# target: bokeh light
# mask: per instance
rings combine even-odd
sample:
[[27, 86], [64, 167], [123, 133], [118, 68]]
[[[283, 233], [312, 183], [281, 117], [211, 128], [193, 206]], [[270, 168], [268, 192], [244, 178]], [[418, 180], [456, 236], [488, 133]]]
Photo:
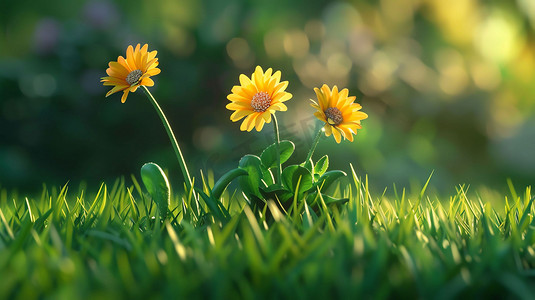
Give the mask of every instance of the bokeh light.
[[76, 2], [53, 0], [29, 6], [25, 1], [10, 2], [0, 14], [0, 186], [39, 189], [42, 182], [62, 184], [70, 180], [96, 182], [136, 173], [143, 162], [154, 161], [166, 167], [178, 183], [181, 177], [165, 134], [141, 92], [122, 105], [117, 97], [104, 98], [105, 90], [99, 83], [108, 62], [122, 55], [128, 43], [146, 43], [158, 50], [162, 74], [157, 77], [153, 91], [166, 111], [197, 176], [200, 168], [211, 169], [217, 175], [235, 166], [242, 155], [263, 149], [270, 140], [270, 129], [259, 133], [241, 133], [237, 125], [229, 121], [226, 96], [241, 73], [250, 74], [256, 65], [281, 70], [283, 79], [290, 82], [288, 89], [295, 97], [288, 103], [289, 111], [280, 114], [282, 138], [293, 139], [302, 149], [295, 156], [296, 162], [305, 156], [315, 125], [308, 99], [315, 98], [313, 88], [325, 84], [348, 88], [369, 115], [354, 143], [345, 142], [340, 145], [329, 139], [323, 139], [317, 151], [331, 154], [333, 167], [348, 170], [350, 162], [377, 187], [409, 185], [412, 179], [424, 181], [433, 170], [437, 188], [449, 190], [457, 184], [489, 185], [498, 188], [505, 187], [507, 177], [526, 184], [534, 182], [535, 62], [535, 4], [529, 0], [502, 2], [466, 0], [443, 1], [423, 0], [254, 2], [241, 0], [223, 1], [165, 0], [157, 2], [92, 0]]

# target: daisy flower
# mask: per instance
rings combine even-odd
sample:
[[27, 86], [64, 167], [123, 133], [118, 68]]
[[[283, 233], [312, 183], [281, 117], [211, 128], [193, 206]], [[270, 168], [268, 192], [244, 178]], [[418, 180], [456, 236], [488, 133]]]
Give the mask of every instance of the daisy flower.
[[314, 114], [317, 118], [325, 123], [324, 129], [326, 136], [333, 135], [337, 143], [340, 143], [342, 137], [352, 142], [353, 136], [357, 134], [357, 129], [361, 129], [361, 120], [366, 119], [369, 115], [359, 110], [363, 107], [360, 104], [352, 102], [357, 98], [354, 96], [348, 96], [348, 89], [338, 90], [337, 86], [333, 86], [332, 90], [325, 84], [320, 88], [314, 88], [318, 102], [312, 100], [311, 106], [318, 110]]
[[254, 127], [257, 131], [261, 131], [265, 123], [270, 123], [272, 114], [278, 111], [286, 111], [287, 107], [283, 102], [291, 99], [292, 95], [284, 90], [288, 85], [288, 81], [280, 82], [281, 71], [277, 71], [273, 74], [271, 68], [267, 69], [265, 74], [260, 66], [257, 66], [254, 72], [250, 78], [243, 74], [239, 76], [240, 84], [233, 87], [230, 94], [226, 97], [232, 102], [226, 105], [227, 109], [234, 111], [230, 117], [233, 122], [239, 121], [240, 119], [245, 118], [240, 126], [240, 130], [245, 131], [251, 131]]
[[101, 82], [106, 86], [114, 86], [106, 95], [106, 97], [116, 92], [123, 91], [123, 95], [121, 99], [122, 104], [126, 101], [129, 92], [135, 92], [139, 86], [153, 86], [154, 82], [150, 77], [160, 73], [160, 69], [158, 67], [158, 60], [156, 57], [157, 51], [148, 52], [148, 46], [146, 43], [142, 48], [138, 43], [134, 50], [133, 45], [129, 45], [126, 52], [126, 59], [120, 55], [117, 61], [109, 62], [109, 67], [105, 72], [110, 76], [101, 78]]

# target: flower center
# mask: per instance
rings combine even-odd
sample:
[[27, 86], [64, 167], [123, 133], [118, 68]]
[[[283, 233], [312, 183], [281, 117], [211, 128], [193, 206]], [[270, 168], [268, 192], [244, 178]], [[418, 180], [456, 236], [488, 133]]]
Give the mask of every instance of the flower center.
[[133, 85], [138, 83], [142, 75], [143, 74], [141, 70], [137, 69], [128, 74], [125, 79], [128, 84]]
[[270, 98], [268, 93], [264, 92], [257, 92], [253, 97], [251, 101], [251, 106], [255, 112], [264, 112], [270, 107], [271, 103], [271, 98]]
[[328, 123], [331, 125], [339, 125], [343, 120], [342, 113], [338, 108], [334, 107], [329, 107], [325, 112], [325, 114], [327, 118]]

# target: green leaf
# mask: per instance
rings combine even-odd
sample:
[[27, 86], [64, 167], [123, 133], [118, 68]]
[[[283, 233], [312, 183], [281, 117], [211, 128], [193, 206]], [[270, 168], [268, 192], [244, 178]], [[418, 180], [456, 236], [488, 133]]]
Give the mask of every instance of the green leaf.
[[158, 165], [154, 163], [147, 163], [142, 166], [141, 171], [141, 178], [147, 190], [156, 204], [159, 210], [159, 214], [161, 218], [165, 218], [167, 216], [168, 208], [170, 204], [170, 188], [168, 180], [162, 169]]
[[336, 205], [345, 203], [349, 201], [349, 198], [338, 198], [332, 197], [328, 195], [322, 193], [321, 195], [326, 205], [336, 204], [338, 204]]
[[312, 176], [310, 172], [304, 167], [297, 165], [293, 165], [284, 169], [282, 173], [282, 181], [284, 186], [290, 191], [295, 193], [298, 188], [298, 193], [301, 194], [309, 189], [313, 186]]
[[314, 169], [314, 174], [322, 175], [327, 171], [329, 164], [329, 160], [327, 155], [325, 155], [315, 164]]
[[[274, 143], [265, 149], [260, 156], [262, 164], [267, 168], [277, 167], [278, 164], [277, 159], [276, 144]], [[280, 142], [280, 163], [282, 164], [288, 160], [294, 152], [295, 146], [292, 141], [284, 140]]]
[[273, 199], [278, 198], [279, 201], [284, 204], [287, 200], [291, 199], [291, 198], [295, 195], [283, 186], [278, 184], [274, 184], [267, 187], [262, 187], [261, 186], [260, 191], [265, 199]]
[[195, 189], [204, 201], [205, 202], [209, 209], [214, 215], [216, 217], [221, 221], [227, 221], [231, 218], [227, 210], [213, 197], [208, 196], [205, 192], [200, 189], [196, 188]]
[[211, 191], [211, 196], [215, 199], [219, 200], [223, 192], [230, 183], [233, 180], [238, 177], [249, 174], [246, 170], [240, 168], [236, 168], [228, 172], [221, 176], [219, 180], [215, 183]]
[[310, 160], [306, 161], [300, 165], [306, 168], [308, 170], [313, 174], [314, 167], [313, 166], [313, 161], [312, 159], [308, 159]]
[[[349, 198], [336, 198], [323, 193], [321, 193], [321, 196], [326, 205], [335, 204], [341, 204], [345, 203], [349, 201]], [[321, 202], [320, 197], [317, 192], [313, 192], [315, 193], [308, 194], [306, 200], [308, 204], [309, 205], [315, 207]]]
[[[20, 224], [22, 226], [17, 234], [16, 239], [12, 241], [9, 248], [8, 249], [10, 250], [6, 261], [8, 261], [19, 252], [20, 249], [22, 249], [24, 244], [27, 240], [30, 235], [31, 231], [33, 227], [34, 223], [32, 223], [30, 217], [26, 218], [24, 222]], [[5, 253], [8, 251], [2, 251]]]
[[323, 174], [320, 178], [314, 185], [312, 188], [316, 189], [316, 186], [320, 187], [321, 191], [324, 191], [330, 187], [334, 181], [342, 177], [346, 177], [346, 173], [342, 171], [338, 170], [332, 170], [334, 171], [329, 171]]
[[273, 184], [266, 187], [261, 187], [260, 190], [266, 193], [274, 192], [282, 190], [288, 190], [285, 187], [279, 184]]
[[520, 228], [520, 231], [523, 232], [531, 222], [531, 219], [533, 219], [530, 213], [530, 212], [532, 208], [533, 201], [535, 200], [535, 197], [532, 197], [529, 201], [527, 205], [524, 208], [524, 212], [523, 210], [522, 216], [518, 224], [518, 228]]
[[258, 156], [250, 155], [246, 155], [239, 161], [239, 167], [247, 172], [249, 176], [243, 176], [239, 177], [238, 181], [242, 190], [246, 195], [250, 197], [252, 195], [262, 199], [259, 189], [263, 175], [261, 168], [261, 161]]
[[264, 165], [262, 165], [260, 166], [262, 173], [262, 177], [266, 185], [269, 186], [273, 185], [275, 180], [274, 179], [273, 174], [271, 170], [266, 168]]
[[53, 211], [53, 209], [51, 208], [38, 218], [34, 223], [34, 229], [38, 231], [42, 230], [42, 229], [45, 225], [45, 223]]

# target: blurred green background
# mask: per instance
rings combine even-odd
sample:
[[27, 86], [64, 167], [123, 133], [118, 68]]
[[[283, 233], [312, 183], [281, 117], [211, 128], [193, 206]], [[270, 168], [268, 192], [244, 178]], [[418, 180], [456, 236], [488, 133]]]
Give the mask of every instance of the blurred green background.
[[332, 160], [332, 166], [348, 171], [351, 162], [360, 175], [368, 174], [371, 184], [379, 188], [410, 185], [411, 180], [424, 181], [434, 169], [432, 185], [440, 190], [450, 191], [458, 184], [486, 185], [500, 190], [510, 177], [518, 185], [533, 184], [535, 177], [535, 38], [535, 0], [493, 1], [458, 0], [298, 1], [197, 0], [45, 1], [20, 0], [0, 2], [0, 186], [37, 191], [43, 182], [54, 184], [85, 181], [93, 183], [138, 173], [143, 162], [153, 161], [168, 169], [175, 185], [182, 179], [165, 131], [151, 105], [140, 91], [129, 96], [125, 104], [120, 104], [120, 93], [104, 98], [108, 89], [99, 83], [109, 62], [124, 54], [128, 44], [149, 43], [149, 50], [157, 50], [162, 73], [154, 78], [156, 84], [151, 90], [165, 111], [185, 153], [190, 168], [197, 177], [200, 169], [213, 170], [216, 176], [236, 166], [240, 157], [248, 153], [258, 154], [272, 139], [272, 127], [267, 125], [261, 133], [239, 132], [239, 123], [230, 122], [226, 96], [242, 72], [250, 76], [256, 65], [282, 70], [282, 79], [290, 82], [288, 89], [294, 96], [288, 103], [289, 111], [278, 114], [283, 139], [292, 139], [299, 147], [294, 162], [304, 160], [316, 125], [308, 99], [315, 97], [312, 89], [325, 83], [348, 88], [369, 115], [355, 141], [336, 144], [332, 137], [322, 140], [315, 157], [327, 152]]

